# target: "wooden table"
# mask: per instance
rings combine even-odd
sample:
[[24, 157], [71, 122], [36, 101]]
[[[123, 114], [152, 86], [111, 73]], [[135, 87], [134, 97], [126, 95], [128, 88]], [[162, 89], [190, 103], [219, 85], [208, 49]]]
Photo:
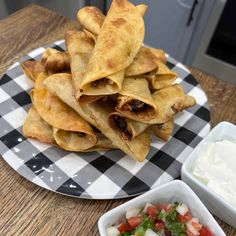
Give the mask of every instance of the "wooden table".
[[[52, 236], [57, 235], [79, 235], [81, 236], [88, 235], [92, 236], [99, 235], [98, 231], [97, 222], [100, 216], [107, 211], [127, 201], [127, 199], [119, 200], [109, 200], [103, 201], [85, 200], [68, 197], [45, 190], [26, 180], [8, 166], [2, 158], [0, 158], [0, 235], [18, 235], [22, 236], [37, 235], [48, 235]], [[0, 59], [0, 77], [9, 66], [22, 56], [33, 49], [59, 39], [63, 38], [66, 30], [79, 28], [79, 24], [44, 8], [34, 5], [29, 6], [17, 12], [0, 22], [0, 44], [1, 48]], [[212, 118], [212, 127], [221, 121], [226, 120], [236, 123], [236, 87], [230, 84], [207, 75], [195, 69], [190, 69], [208, 95]], [[224, 230], [227, 236], [231, 236], [236, 235], [236, 230], [229, 226], [221, 220], [217, 219]]]

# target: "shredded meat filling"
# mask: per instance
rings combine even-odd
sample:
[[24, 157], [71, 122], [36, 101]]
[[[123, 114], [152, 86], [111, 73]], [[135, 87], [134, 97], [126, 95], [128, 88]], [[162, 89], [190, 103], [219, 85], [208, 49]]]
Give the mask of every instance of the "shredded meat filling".
[[138, 100], [134, 100], [130, 102], [129, 105], [130, 105], [133, 112], [138, 112], [143, 111], [146, 107], [147, 109], [147, 105], [144, 103]]
[[91, 84], [92, 87], [102, 87], [106, 85], [107, 84], [112, 85], [113, 84], [113, 80], [112, 82], [111, 80], [106, 78], [102, 78], [102, 79], [95, 81], [94, 80]]
[[115, 116], [114, 119], [115, 123], [120, 130], [126, 135], [127, 138], [128, 136], [128, 139], [131, 139], [132, 136], [128, 130], [127, 123], [125, 119], [125, 118], [119, 116]]
[[77, 132], [77, 135], [80, 137], [85, 137], [86, 135], [86, 133], [81, 132]]

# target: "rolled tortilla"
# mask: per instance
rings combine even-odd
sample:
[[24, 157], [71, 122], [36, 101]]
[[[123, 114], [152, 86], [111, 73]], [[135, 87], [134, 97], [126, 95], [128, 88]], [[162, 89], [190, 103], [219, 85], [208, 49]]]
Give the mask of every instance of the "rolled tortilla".
[[[73, 147], [77, 141], [77, 147], [76, 151], [80, 151], [88, 149], [96, 144], [97, 141], [96, 136], [90, 124], [76, 113], [76, 112], [64, 103], [57, 97], [53, 95], [48, 91], [44, 85], [44, 81], [48, 76], [46, 73], [41, 73], [38, 77], [35, 83], [34, 91], [33, 95], [34, 105], [41, 117], [49, 124], [55, 128], [63, 131], [58, 132], [58, 130], [54, 131], [54, 137], [56, 141], [61, 146], [67, 150], [71, 150], [69, 144], [65, 144], [64, 147], [61, 141], [63, 136], [66, 138], [62, 139], [66, 141], [71, 141]], [[61, 73], [49, 76], [50, 77], [54, 78], [54, 75], [58, 78], [59, 77], [66, 77], [69, 75]], [[72, 149], [75, 150], [75, 148]]]
[[61, 77], [57, 78], [52, 76], [46, 79], [44, 83], [49, 91], [57, 96], [68, 105], [76, 111], [85, 119], [91, 124], [101, 131], [106, 137], [112, 141], [113, 145], [117, 147], [122, 150], [135, 160], [139, 161], [143, 161], [146, 157], [149, 151], [151, 142], [149, 134], [145, 132], [141, 134], [132, 140], [125, 140], [116, 132], [109, 127], [108, 120], [109, 114], [113, 111], [113, 107], [109, 100], [105, 101], [106, 102], [97, 101], [93, 103], [85, 103], [85, 104], [77, 102], [77, 101], [73, 95], [73, 88], [70, 74], [66, 77]]
[[[164, 62], [166, 62], [166, 59], [164, 51], [160, 49], [142, 47], [139, 52], [135, 57], [131, 65], [126, 69], [125, 74], [126, 77], [141, 75], [143, 75], [147, 73], [156, 72], [158, 68], [157, 64], [153, 61], [153, 57], [158, 58]], [[95, 41], [100, 32], [102, 25], [104, 21], [105, 17], [101, 11], [101, 10], [95, 7], [89, 7], [85, 7], [78, 11], [77, 18], [81, 24], [85, 29], [86, 34]], [[148, 8], [146, 4], [141, 4], [136, 6], [142, 16], [144, 16]]]
[[130, 140], [135, 138], [146, 130], [149, 125], [144, 123], [139, 122], [132, 120], [129, 119], [117, 112], [112, 112], [109, 116], [109, 123], [110, 127], [116, 131], [125, 139], [126, 139]]
[[[32, 138], [44, 143], [46, 143], [57, 146], [60, 145], [55, 141], [53, 133], [54, 128], [50, 125], [44, 120], [41, 117], [33, 105], [29, 110], [28, 114], [23, 126], [23, 132], [24, 136], [28, 138]], [[100, 151], [104, 151], [116, 148], [109, 139], [108, 139], [103, 135], [99, 133], [96, 133], [97, 141], [97, 143], [92, 147], [86, 150], [81, 150], [81, 152]], [[76, 147], [80, 144], [79, 143], [75, 143], [74, 148], [69, 142], [68, 146], [69, 144], [71, 151], [75, 151], [79, 148]], [[64, 139], [63, 136], [62, 139]]]
[[70, 70], [70, 63], [68, 54], [66, 52], [62, 52], [56, 49], [52, 48], [47, 48], [45, 52], [43, 53], [41, 61], [44, 66], [46, 71], [50, 74], [62, 72], [69, 72]]
[[162, 49], [150, 47], [143, 47], [146, 48], [152, 52], [155, 56], [157, 58], [163, 63], [166, 64], [167, 60], [167, 58], [164, 50]]
[[[87, 6], [79, 10], [77, 14], [77, 19], [83, 27], [84, 32], [91, 38], [95, 41], [96, 41], [97, 37], [99, 34], [101, 30], [103, 23], [105, 19], [105, 16], [99, 8], [91, 6]], [[148, 8], [148, 6], [144, 4], [141, 4], [136, 6], [142, 16], [144, 16]]]
[[80, 88], [83, 89], [83, 93], [87, 95], [94, 95], [115, 94], [121, 90], [124, 77], [124, 70], [129, 66], [140, 49], [144, 38], [144, 22], [139, 10], [132, 4], [125, 0], [114, 0], [106, 17], [99, 34], [93, 51], [91, 56]]
[[70, 64], [72, 76], [73, 83], [75, 91], [75, 98], [81, 102], [89, 102], [87, 103], [93, 102], [99, 99], [104, 96], [95, 96], [97, 95], [91, 96], [85, 95], [83, 94], [83, 90], [81, 89], [81, 85], [84, 75], [88, 62], [89, 58], [94, 47], [94, 42], [82, 31], [68, 31], [66, 35], [66, 45], [70, 59]]
[[79, 10], [77, 14], [77, 18], [80, 23], [85, 29], [85, 31], [89, 32], [90, 33], [94, 36], [94, 40], [99, 35], [102, 25], [105, 19], [105, 16], [99, 8], [91, 6], [87, 6]]
[[48, 57], [53, 54], [56, 53], [61, 52], [59, 50], [52, 48], [47, 48], [43, 54], [42, 55], [42, 59], [41, 60], [43, 64], [44, 64]]
[[167, 142], [171, 136], [173, 132], [174, 128], [174, 120], [173, 118], [168, 121], [162, 124], [159, 124], [150, 126], [150, 129], [153, 134], [159, 138], [163, 139], [162, 140]]
[[35, 81], [40, 73], [45, 71], [45, 69], [43, 65], [40, 61], [33, 60], [29, 60], [24, 62], [21, 64], [22, 69], [25, 74], [30, 80]]
[[123, 87], [117, 100], [117, 105], [115, 109], [119, 112], [125, 116], [129, 117], [133, 117], [136, 116], [138, 120], [142, 122], [142, 119], [146, 120], [150, 120], [154, 118], [155, 118], [156, 112], [156, 105], [151, 94], [147, 80], [143, 78], [125, 78], [124, 82], [123, 83]]
[[53, 130], [51, 126], [44, 120], [42, 119], [37, 111], [33, 105], [29, 110], [25, 121], [23, 125], [23, 132], [24, 136], [28, 138], [32, 138], [40, 141], [46, 143], [55, 145], [56, 143], [53, 136]]
[[156, 105], [155, 115], [154, 118], [150, 118], [150, 116], [145, 116], [139, 117], [136, 113], [123, 111], [122, 109], [118, 109], [119, 113], [123, 114], [125, 116], [130, 119], [150, 124], [162, 124], [166, 122], [172, 118], [175, 114], [181, 111], [190, 107], [194, 106], [196, 103], [195, 99], [191, 96], [186, 94], [183, 89], [179, 84], [175, 84], [171, 86], [157, 91], [153, 94], [152, 95], [154, 101]]
[[152, 90], [158, 90], [167, 87], [171, 86], [173, 84], [177, 77], [177, 74], [173, 71], [168, 68], [161, 60], [157, 59], [155, 61], [156, 65], [157, 63], [158, 69], [156, 74], [147, 75], [146, 78], [149, 80], [151, 87]]
[[44, 66], [46, 70], [52, 72], [50, 73], [68, 72], [70, 71], [70, 64], [69, 57], [66, 52], [58, 52], [53, 54], [48, 57], [44, 64]]
[[158, 66], [156, 62], [155, 64], [156, 57], [155, 56], [148, 48], [142, 47], [138, 53], [135, 57], [134, 60], [130, 66], [126, 69], [125, 74], [126, 77], [130, 77], [139, 76], [144, 77], [151, 74], [156, 74], [158, 70]]
[[174, 115], [183, 110], [193, 106], [196, 104], [196, 100], [191, 96], [186, 94], [183, 89], [179, 84], [175, 84], [171, 86], [160, 90], [156, 92], [152, 95], [157, 107], [157, 114], [155, 119], [149, 121], [148, 123], [157, 124], [162, 124], [173, 118]]

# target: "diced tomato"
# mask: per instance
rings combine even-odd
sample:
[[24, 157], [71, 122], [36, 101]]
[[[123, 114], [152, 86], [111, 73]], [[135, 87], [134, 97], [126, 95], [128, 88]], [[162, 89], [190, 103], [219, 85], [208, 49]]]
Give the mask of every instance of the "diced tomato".
[[165, 223], [161, 220], [156, 220], [155, 223], [155, 228], [159, 231], [160, 231], [164, 229], [165, 229]]
[[178, 214], [178, 220], [183, 223], [185, 223], [192, 219], [192, 217], [189, 211], [184, 215], [182, 215]]
[[158, 216], [157, 215], [159, 212], [158, 208], [155, 206], [152, 206], [148, 207], [146, 211], [150, 218], [154, 219]]
[[203, 226], [200, 231], [199, 234], [200, 232], [200, 236], [214, 236], [214, 235], [207, 227]]
[[142, 221], [143, 220], [141, 216], [136, 216], [138, 217], [132, 217], [128, 219], [128, 222], [131, 228], [133, 228], [133, 229], [137, 227]]
[[160, 204], [157, 205], [157, 206], [159, 210], [159, 211], [164, 210], [167, 212], [172, 212], [174, 209], [172, 205], [173, 204], [162, 203]]
[[132, 231], [132, 230], [131, 226], [127, 223], [124, 223], [118, 226], [118, 231], [119, 229], [120, 233], [124, 233], [127, 232]]

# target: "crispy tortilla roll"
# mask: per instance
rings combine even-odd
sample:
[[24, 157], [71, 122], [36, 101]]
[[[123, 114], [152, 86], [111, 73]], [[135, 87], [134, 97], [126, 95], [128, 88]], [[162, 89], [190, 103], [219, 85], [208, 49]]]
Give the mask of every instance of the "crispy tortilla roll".
[[[95, 41], [96, 41], [97, 37], [99, 34], [101, 30], [103, 23], [105, 19], [105, 16], [99, 8], [91, 6], [87, 6], [89, 7], [85, 7], [79, 10], [77, 14], [77, 18], [80, 23], [83, 27], [84, 32], [91, 38]], [[141, 4], [136, 6], [142, 16], [144, 16], [148, 8], [148, 6], [144, 4]]]
[[52, 48], [47, 48], [43, 54], [42, 55], [42, 60], [41, 60], [43, 64], [44, 64], [48, 57], [53, 54], [60, 52], [59, 50]]
[[137, 119], [142, 122], [142, 119], [146, 120], [150, 120], [154, 118], [155, 118], [156, 112], [156, 105], [150, 92], [147, 80], [143, 78], [125, 78], [121, 92], [120, 90], [120, 95], [118, 96], [116, 110], [125, 116], [133, 118], [134, 117], [138, 117], [135, 119]]
[[52, 74], [53, 73], [66, 72], [70, 71], [70, 63], [68, 54], [66, 52], [62, 52], [53, 48], [47, 48], [45, 52], [43, 53], [42, 58], [42, 63], [47, 71], [48, 71]]
[[68, 31], [66, 35], [66, 44], [69, 56], [70, 56], [70, 63], [73, 83], [75, 91], [75, 98], [81, 102], [93, 102], [96, 100], [101, 98], [103, 96], [92, 96], [84, 95], [81, 89], [81, 85], [84, 75], [88, 62], [89, 58], [94, 47], [94, 43], [84, 32], [80, 31]]
[[126, 77], [130, 77], [143, 75], [144, 76], [148, 74], [155, 73], [153, 74], [157, 73], [158, 69], [158, 65], [155, 62], [156, 58], [155, 56], [148, 48], [142, 47], [138, 53], [135, 57], [134, 60], [130, 66], [126, 69], [125, 74]]
[[31, 60], [30, 60], [23, 62], [21, 65], [21, 66], [25, 74], [30, 80], [35, 81], [40, 73], [45, 71], [43, 64], [39, 61]]
[[[42, 118], [49, 124], [55, 128], [63, 131], [54, 132], [54, 137], [57, 143], [65, 149], [67, 150], [80, 151], [87, 149], [95, 145], [97, 141], [96, 136], [90, 124], [82, 118], [72, 109], [64, 103], [57, 97], [53, 95], [45, 88], [44, 84], [44, 80], [48, 77], [46, 73], [41, 73], [38, 77], [35, 83], [34, 94], [33, 92], [34, 99], [33, 97], [35, 107]], [[58, 77], [66, 77], [69, 75], [61, 73], [62, 74], [56, 74], [49, 76], [49, 78], [55, 75]], [[63, 145], [63, 141], [68, 142]], [[77, 144], [76, 148], [75, 148], [74, 144]], [[69, 145], [69, 141], [71, 142]]]
[[[28, 138], [32, 138], [44, 143], [47, 143], [53, 145], [58, 145], [55, 140], [55, 136], [53, 134], [53, 127], [50, 125], [44, 120], [41, 117], [35, 108], [32, 106], [29, 111], [26, 119], [23, 126], [23, 130], [24, 136]], [[102, 151], [106, 150], [115, 149], [115, 147], [109, 139], [108, 139], [103, 135], [99, 133], [96, 133], [97, 139], [98, 140], [96, 144], [92, 147], [86, 150], [82, 150], [82, 152], [98, 151]], [[75, 149], [71, 151], [76, 151], [76, 147], [79, 146], [77, 142], [74, 147]], [[69, 139], [69, 144], [67, 145], [70, 145], [70, 141]], [[73, 146], [70, 148], [73, 149]], [[61, 138], [65, 139], [64, 137]]]
[[157, 91], [153, 94], [152, 95], [154, 101], [156, 105], [156, 108], [154, 118], [150, 118], [154, 116], [152, 115], [143, 115], [141, 116], [136, 113], [131, 111], [131, 112], [124, 111], [121, 109], [117, 109], [118, 112], [122, 114], [126, 117], [133, 120], [150, 124], [162, 124], [166, 122], [172, 118], [175, 114], [187, 108], [194, 106], [196, 103], [195, 99], [193, 97], [186, 94], [181, 86], [177, 84], [175, 84], [171, 86]]
[[148, 9], [148, 6], [144, 4], [139, 4], [141, 5], [137, 5], [136, 7], [139, 11], [142, 16], [144, 16]]
[[167, 60], [166, 54], [165, 54], [164, 50], [151, 47], [144, 47], [150, 50], [155, 56], [157, 58], [162, 62], [165, 64], [166, 64]]
[[47, 78], [44, 83], [49, 91], [57, 96], [68, 105], [78, 112], [81, 116], [98, 129], [108, 138], [113, 141], [113, 145], [122, 150], [135, 160], [139, 161], [143, 161], [146, 157], [149, 151], [151, 142], [149, 134], [145, 132], [141, 134], [132, 140], [126, 140], [121, 137], [118, 133], [111, 129], [108, 123], [108, 119], [109, 115], [113, 110], [112, 106], [108, 100], [104, 102], [100, 101], [97, 101], [93, 103], [78, 103], [73, 94], [73, 88], [71, 78], [69, 74], [67, 77], [60, 77], [52, 76]]
[[87, 150], [90, 151], [104, 151], [113, 149], [117, 149], [117, 147], [115, 147], [110, 139], [109, 139], [101, 133], [96, 133], [97, 141], [97, 142], [94, 146]]
[[99, 35], [102, 25], [105, 19], [105, 17], [101, 10], [99, 8], [91, 6], [87, 6], [89, 7], [85, 7], [79, 10], [77, 14], [77, 18], [80, 23], [84, 28], [85, 30], [95, 36], [95, 38]]
[[69, 57], [66, 52], [58, 52], [49, 56], [45, 62], [45, 64], [44, 65], [46, 70], [51, 72], [53, 73], [66, 72], [70, 71], [70, 64]]
[[156, 74], [147, 75], [146, 78], [149, 80], [151, 87], [152, 90], [158, 90], [167, 87], [171, 86], [173, 84], [177, 77], [177, 74], [173, 71], [168, 68], [161, 60], [157, 59], [155, 61], [156, 65], [157, 63], [158, 69]]
[[80, 88], [83, 89], [83, 93], [89, 95], [98, 95], [115, 94], [121, 90], [124, 77], [124, 69], [129, 66], [140, 49], [144, 38], [144, 22], [139, 10], [132, 4], [125, 0], [114, 0], [106, 17], [99, 34], [93, 51], [91, 56]]
[[53, 135], [53, 130], [51, 126], [45, 121], [42, 119], [36, 109], [32, 106], [29, 111], [23, 126], [23, 133], [25, 137], [30, 138], [36, 139], [42, 142], [50, 144], [55, 144], [55, 141]]
[[174, 128], [174, 120], [173, 118], [168, 121], [162, 124], [159, 124], [150, 126], [150, 129], [154, 135], [158, 137], [167, 142], [168, 140], [171, 136], [173, 132]]
[[162, 124], [166, 122], [171, 119], [176, 114], [181, 111], [190, 107], [194, 106], [196, 103], [195, 99], [191, 96], [186, 94], [183, 89], [179, 84], [175, 84], [171, 86], [160, 90], [156, 92], [152, 95], [157, 107], [157, 114], [155, 119], [148, 121], [148, 123], [153, 124]]
[[114, 112], [109, 115], [109, 123], [110, 127], [116, 131], [125, 139], [126, 139], [130, 140], [135, 138], [139, 135], [144, 132], [149, 125], [147, 124], [131, 120], [125, 117], [119, 113], [118, 112]]

